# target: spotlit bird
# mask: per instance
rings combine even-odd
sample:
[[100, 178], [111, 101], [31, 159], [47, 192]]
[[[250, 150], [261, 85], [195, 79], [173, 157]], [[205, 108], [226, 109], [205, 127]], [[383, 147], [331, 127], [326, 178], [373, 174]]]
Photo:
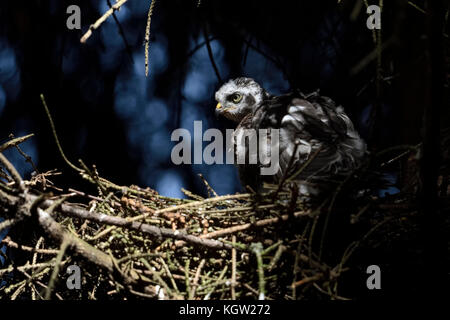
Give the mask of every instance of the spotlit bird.
[[[226, 83], [214, 94], [217, 101], [216, 113], [238, 123], [235, 133], [245, 129], [279, 129], [279, 161], [274, 176], [262, 176], [259, 169], [263, 164], [237, 164], [242, 185], [251, 187], [255, 190], [261, 190], [263, 183], [278, 184], [288, 178], [298, 184], [300, 193], [304, 195], [318, 194], [328, 186], [331, 181], [339, 181], [358, 167], [366, 155], [366, 145], [342, 107], [336, 105], [334, 101], [316, 92], [306, 95], [298, 92], [277, 96], [273, 96], [252, 79], [240, 77]], [[235, 150], [243, 149], [248, 153], [246, 146], [236, 145]]]

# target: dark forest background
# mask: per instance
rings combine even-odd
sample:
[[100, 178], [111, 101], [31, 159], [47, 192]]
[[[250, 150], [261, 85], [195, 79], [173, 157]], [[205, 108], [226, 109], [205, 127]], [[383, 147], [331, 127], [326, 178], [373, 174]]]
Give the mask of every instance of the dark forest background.
[[[366, 27], [367, 16], [363, 2], [351, 1], [200, 1], [159, 1], [155, 7], [151, 29], [149, 77], [145, 77], [143, 46], [149, 1], [129, 1], [116, 15], [118, 23], [112, 18], [108, 19], [85, 44], [80, 44], [81, 35], [108, 9], [108, 1], [47, 1], [2, 1], [0, 5], [0, 140], [5, 141], [12, 132], [16, 136], [35, 132], [35, 137], [23, 145], [24, 151], [32, 157], [40, 171], [66, 167], [56, 150], [48, 122], [39, 98], [40, 93], [45, 93], [61, 141], [68, 158], [75, 161], [81, 157], [87, 164], [96, 164], [102, 175], [120, 184], [135, 184], [152, 187], [169, 196], [183, 196], [180, 187], [202, 194], [207, 192], [197, 174], [201, 172], [220, 195], [240, 190], [235, 169], [230, 165], [204, 165], [174, 166], [169, 159], [174, 143], [169, 140], [172, 130], [182, 127], [192, 131], [194, 120], [202, 120], [204, 128], [232, 128], [232, 124], [214, 117], [214, 93], [224, 80], [240, 76], [253, 77], [272, 93], [283, 93], [295, 88], [308, 92], [318, 89], [344, 106], [373, 151], [399, 144], [417, 143], [420, 139], [424, 105], [428, 99], [426, 91], [427, 45], [427, 17], [419, 8], [425, 8], [424, 1], [415, 1], [419, 9], [403, 1], [388, 1], [383, 8], [381, 33], [384, 46], [378, 82], [373, 32]], [[75, 3], [81, 7], [82, 30], [68, 30], [66, 26], [66, 7]], [[34, 170], [12, 149], [8, 155], [26, 178]], [[205, 33], [209, 40], [214, 60], [221, 80], [217, 77], [208, 54]], [[60, 183], [78, 184], [81, 180], [70, 176]]]
[[[398, 145], [419, 143], [426, 137], [431, 144], [438, 136], [436, 132], [450, 123], [448, 86], [450, 61], [435, 58], [448, 52], [448, 1], [400, 0], [384, 1], [381, 32], [368, 30], [365, 2], [352, 0], [316, 1], [159, 0], [155, 5], [151, 27], [149, 76], [145, 77], [144, 42], [147, 14], [151, 1], [130, 0], [100, 27], [84, 45], [79, 42], [82, 35], [110, 6], [109, 0], [74, 1], [58, 0], [1, 0], [0, 5], [0, 144], [8, 140], [11, 133], [16, 137], [31, 133], [36, 135], [20, 147], [32, 158], [40, 173], [57, 168], [64, 171], [64, 175], [52, 178], [59, 186], [86, 189], [92, 188], [66, 165], [58, 153], [39, 95], [44, 93], [66, 156], [74, 162], [79, 158], [89, 165], [95, 164], [102, 176], [118, 184], [148, 186], [167, 196], [184, 198], [181, 187], [204, 196], [208, 192], [198, 174], [202, 174], [219, 195], [241, 191], [236, 170], [232, 165], [173, 165], [170, 159], [170, 152], [175, 143], [170, 141], [171, 132], [179, 127], [193, 131], [193, 120], [203, 120], [203, 128], [232, 128], [234, 124], [214, 117], [214, 94], [224, 81], [239, 76], [252, 77], [271, 93], [280, 94], [297, 88], [306, 93], [317, 90], [343, 105], [372, 152]], [[15, 149], [4, 152], [26, 180], [34, 170]], [[76, 3], [81, 9], [82, 30], [68, 30], [66, 7]], [[395, 170], [386, 176], [395, 186], [379, 192], [395, 193], [401, 186], [401, 178]], [[433, 35], [445, 39], [441, 47], [434, 47]], [[438, 90], [440, 78], [446, 83]], [[435, 159], [428, 158], [431, 170]], [[379, 1], [367, 1], [378, 5]]]

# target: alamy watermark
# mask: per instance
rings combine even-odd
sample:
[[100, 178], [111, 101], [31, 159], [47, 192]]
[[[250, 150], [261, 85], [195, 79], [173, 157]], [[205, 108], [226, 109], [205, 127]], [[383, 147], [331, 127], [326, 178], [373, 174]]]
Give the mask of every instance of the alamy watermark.
[[[69, 5], [66, 10], [66, 13], [69, 15], [66, 21], [66, 25], [69, 30], [81, 30], [81, 8], [77, 5]], [[371, 5], [367, 7], [366, 12], [369, 16], [366, 21], [367, 28], [371, 30], [376, 29], [381, 29], [381, 7], [377, 5]]]
[[81, 289], [81, 271], [79, 266], [75, 265], [71, 265], [67, 267], [66, 272], [69, 276], [66, 281], [66, 285], [69, 290], [77, 289], [77, 290]]
[[[191, 133], [186, 129], [181, 128], [174, 130], [171, 136], [171, 141], [180, 142], [174, 146], [171, 153], [171, 159], [173, 163], [177, 165], [184, 164], [234, 164], [236, 160], [236, 164], [262, 164], [260, 171], [261, 175], [273, 175], [277, 172], [279, 161], [279, 129], [239, 129], [235, 130], [231, 129], [226, 129], [225, 140], [221, 131], [213, 128], [207, 129], [203, 134], [202, 121], [194, 121], [194, 144], [192, 153]], [[211, 142], [203, 149], [203, 142]], [[225, 147], [225, 158], [224, 155], [224, 145]]]
[[381, 7], [377, 5], [372, 5], [368, 6], [366, 11], [369, 16], [366, 21], [366, 25], [369, 30], [377, 29], [377, 30], [381, 29]]
[[66, 21], [66, 25], [69, 30], [80, 30], [81, 28], [81, 10], [79, 6], [77, 5], [71, 5], [67, 7], [66, 12], [69, 16]]
[[371, 265], [367, 267], [366, 272], [366, 273], [371, 275], [367, 278], [366, 285], [369, 290], [380, 289], [381, 289], [381, 270], [379, 266], [377, 265]]

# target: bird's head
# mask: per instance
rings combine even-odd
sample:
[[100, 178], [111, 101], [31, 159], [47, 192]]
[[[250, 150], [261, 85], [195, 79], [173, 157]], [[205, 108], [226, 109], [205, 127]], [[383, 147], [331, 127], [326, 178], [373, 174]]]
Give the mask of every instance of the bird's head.
[[215, 98], [218, 103], [216, 107], [216, 114], [221, 115], [231, 120], [238, 122], [242, 120], [245, 116], [255, 110], [268, 95], [266, 91], [257, 83], [253, 79], [241, 77], [227, 82], [215, 93]]

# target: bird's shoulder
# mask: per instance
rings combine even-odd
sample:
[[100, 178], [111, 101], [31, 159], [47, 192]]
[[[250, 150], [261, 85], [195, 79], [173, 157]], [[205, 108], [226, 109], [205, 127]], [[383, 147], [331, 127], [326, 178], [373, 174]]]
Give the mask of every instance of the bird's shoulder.
[[316, 138], [323, 139], [332, 139], [340, 137], [346, 137], [350, 121], [344, 112], [343, 108], [337, 105], [331, 98], [320, 95], [318, 91], [308, 94], [304, 94], [298, 90], [287, 94], [269, 97], [263, 101], [259, 108], [254, 111], [251, 117], [252, 121], [252, 127], [257, 128], [265, 128], [269, 127], [276, 128], [286, 128], [295, 132], [299, 132], [308, 133]]

